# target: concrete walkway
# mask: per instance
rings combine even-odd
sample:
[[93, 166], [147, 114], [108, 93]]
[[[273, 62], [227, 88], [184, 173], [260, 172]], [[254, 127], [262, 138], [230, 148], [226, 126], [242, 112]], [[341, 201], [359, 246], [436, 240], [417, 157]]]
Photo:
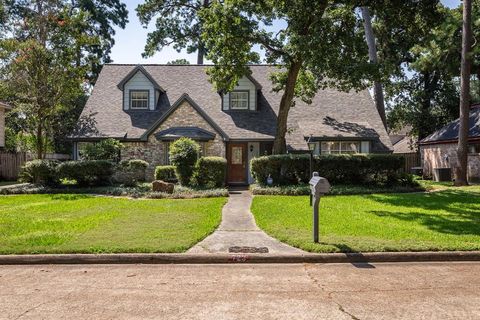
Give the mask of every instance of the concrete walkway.
[[302, 254], [307, 254], [304, 251], [287, 245], [269, 236], [258, 228], [250, 209], [252, 201], [252, 194], [247, 190], [231, 190], [229, 199], [222, 212], [222, 221], [219, 227], [215, 232], [193, 247], [187, 252], [195, 254], [216, 253], [241, 253], [239, 252], [252, 253], [267, 253]]

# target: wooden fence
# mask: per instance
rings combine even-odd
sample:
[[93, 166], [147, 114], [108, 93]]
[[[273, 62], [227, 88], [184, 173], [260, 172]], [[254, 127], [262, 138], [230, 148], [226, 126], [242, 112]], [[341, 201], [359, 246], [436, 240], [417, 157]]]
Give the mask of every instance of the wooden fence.
[[417, 167], [421, 166], [421, 162], [420, 157], [418, 153], [399, 153], [394, 155], [399, 155], [404, 157], [405, 159], [405, 165], [403, 170], [407, 173], [411, 173], [411, 168], [413, 167]]
[[16, 180], [21, 168], [26, 161], [26, 153], [22, 152], [14, 153], [0, 152], [0, 179], [5, 180]]

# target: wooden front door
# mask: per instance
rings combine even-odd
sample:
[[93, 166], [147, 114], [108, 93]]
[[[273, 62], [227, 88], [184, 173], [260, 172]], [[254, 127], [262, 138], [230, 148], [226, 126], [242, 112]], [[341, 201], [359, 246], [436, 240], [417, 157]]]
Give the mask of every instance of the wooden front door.
[[228, 183], [247, 183], [247, 143], [229, 143], [228, 146]]

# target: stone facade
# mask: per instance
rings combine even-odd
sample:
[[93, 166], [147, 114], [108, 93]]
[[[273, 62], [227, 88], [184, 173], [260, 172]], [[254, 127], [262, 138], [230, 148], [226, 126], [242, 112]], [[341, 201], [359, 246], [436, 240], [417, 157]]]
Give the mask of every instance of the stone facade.
[[155, 138], [155, 133], [174, 127], [186, 127], [195, 126], [216, 134], [214, 139], [205, 143], [205, 152], [206, 156], [215, 156], [226, 157], [225, 150], [225, 143], [221, 135], [186, 101], [182, 102], [169, 117], [162, 122], [148, 138], [147, 142], [125, 142], [121, 155], [122, 160], [139, 159], [149, 162], [149, 166], [146, 171], [147, 180], [153, 180], [154, 176], [155, 167], [159, 165], [165, 165], [165, 155], [167, 142], [159, 141]]
[[[457, 165], [457, 157], [456, 150], [457, 144], [453, 143], [443, 143], [441, 144], [434, 144], [421, 146], [421, 151], [423, 162], [423, 171], [425, 176], [430, 177], [433, 175], [433, 169], [436, 168], [448, 167], [452, 168], [452, 174], [454, 173], [454, 169]], [[480, 181], [480, 154], [474, 154], [470, 153], [468, 156], [468, 177], [470, 181]]]

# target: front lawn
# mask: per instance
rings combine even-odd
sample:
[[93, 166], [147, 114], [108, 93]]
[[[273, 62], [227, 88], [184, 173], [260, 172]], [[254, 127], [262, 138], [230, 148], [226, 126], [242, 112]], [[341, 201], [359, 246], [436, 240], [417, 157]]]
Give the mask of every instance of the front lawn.
[[314, 244], [312, 240], [312, 212], [307, 196], [255, 196], [252, 207], [256, 221], [260, 228], [279, 240], [307, 251], [318, 252], [418, 251], [437, 250], [480, 250], [480, 186], [453, 188], [445, 186], [444, 190], [430, 193], [398, 194], [383, 194], [323, 197], [320, 204], [320, 244]]
[[174, 200], [170, 199], [154, 200], [140, 200], [82, 195], [56, 194], [58, 195], [24, 195], [0, 196], [0, 254], [53, 253], [143, 252], [183, 252], [208, 235], [217, 227], [221, 219], [221, 210], [226, 198], [190, 199]]

